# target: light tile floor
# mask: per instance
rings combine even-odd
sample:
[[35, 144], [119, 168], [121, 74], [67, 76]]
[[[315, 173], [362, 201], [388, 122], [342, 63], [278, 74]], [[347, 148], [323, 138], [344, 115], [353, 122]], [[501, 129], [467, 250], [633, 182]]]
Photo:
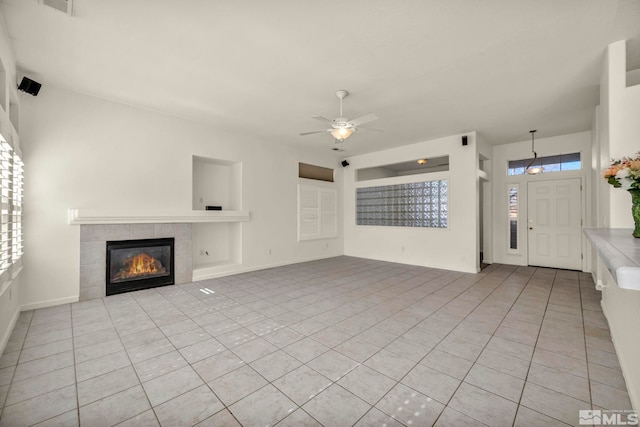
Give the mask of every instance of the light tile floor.
[[234, 426], [314, 426], [395, 426], [456, 425], [527, 426], [577, 425], [579, 409], [630, 409], [630, 402], [592, 280], [588, 274], [550, 269], [493, 265], [476, 275], [348, 257], [338, 257], [184, 285], [165, 287], [22, 313], [0, 361], [0, 426]]

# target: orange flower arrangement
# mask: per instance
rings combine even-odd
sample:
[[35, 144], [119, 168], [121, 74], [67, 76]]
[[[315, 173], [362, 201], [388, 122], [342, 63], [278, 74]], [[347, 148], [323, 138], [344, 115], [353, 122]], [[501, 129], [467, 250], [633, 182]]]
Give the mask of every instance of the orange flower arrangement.
[[632, 189], [640, 189], [640, 151], [633, 157], [624, 157], [619, 160], [612, 160], [611, 164], [603, 173], [605, 179], [607, 179], [608, 183], [617, 188], [621, 187], [627, 190]]

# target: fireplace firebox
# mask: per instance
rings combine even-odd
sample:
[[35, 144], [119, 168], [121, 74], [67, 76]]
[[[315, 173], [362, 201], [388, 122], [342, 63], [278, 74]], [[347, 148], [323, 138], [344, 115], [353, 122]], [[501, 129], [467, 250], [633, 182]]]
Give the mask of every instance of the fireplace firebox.
[[113, 241], [106, 241], [106, 292], [107, 296], [144, 289], [174, 284], [174, 238]]

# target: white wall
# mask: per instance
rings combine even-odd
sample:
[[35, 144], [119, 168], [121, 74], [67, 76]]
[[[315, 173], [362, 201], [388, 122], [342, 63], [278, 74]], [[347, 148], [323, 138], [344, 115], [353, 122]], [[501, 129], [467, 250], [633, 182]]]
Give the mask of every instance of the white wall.
[[[345, 169], [344, 182], [344, 224], [345, 254], [388, 261], [476, 273], [479, 267], [479, 260], [477, 234], [477, 216], [473, 214], [477, 202], [476, 143], [475, 132], [469, 135], [469, 145], [464, 148], [461, 144], [461, 134], [348, 158], [350, 166]], [[448, 229], [412, 227], [361, 226], [356, 225], [355, 212], [355, 194], [357, 186], [371, 186], [423, 181], [436, 179], [448, 179], [449, 211]], [[362, 168], [367, 168], [403, 162], [420, 158], [438, 157], [449, 155], [450, 163], [449, 171], [421, 175], [403, 176], [359, 182], [355, 182], [355, 170]]]
[[[299, 161], [340, 169], [338, 160], [329, 149], [315, 151], [291, 144], [287, 145], [249, 139], [239, 135], [224, 134], [209, 126], [130, 107], [44, 85], [38, 97], [22, 97], [24, 158], [26, 166], [25, 217], [26, 238], [23, 304], [34, 306], [51, 304], [77, 298], [79, 290], [79, 227], [67, 225], [67, 209], [150, 210], [190, 210], [192, 206], [192, 155], [242, 162], [242, 208], [251, 212], [251, 221], [242, 224], [242, 265], [236, 266], [234, 272], [342, 254], [342, 238], [319, 241], [297, 242], [297, 190]], [[342, 173], [337, 172], [335, 185], [340, 192]]]
[[[601, 172], [608, 164], [610, 157], [617, 158], [634, 155], [640, 148], [639, 140], [640, 128], [640, 86], [627, 87], [626, 76], [626, 43], [622, 41], [609, 45], [602, 73], [600, 105], [596, 111], [598, 141], [594, 141], [599, 150], [598, 162], [594, 163], [593, 178], [598, 186], [596, 193], [598, 208], [597, 217], [592, 224], [602, 227], [619, 228], [633, 228], [630, 196], [626, 191], [614, 188], [606, 183]], [[636, 411], [640, 410], [640, 343], [637, 336], [640, 329], [640, 291], [619, 289], [601, 260], [597, 261], [594, 274], [595, 279], [605, 287], [602, 292], [602, 306], [610, 327], [611, 334], [626, 382], [631, 402]]]
[[[478, 223], [478, 251], [482, 250], [483, 254], [483, 262], [491, 264], [493, 260], [492, 252], [493, 232], [492, 215], [494, 207], [492, 184], [492, 168], [493, 146], [481, 134], [476, 134], [477, 147], [476, 164], [478, 169], [477, 186], [478, 192], [482, 191], [482, 199], [479, 200], [477, 213]], [[482, 160], [483, 166], [481, 170], [479, 165]], [[484, 177], [479, 176], [484, 172]]]
[[[591, 212], [585, 208], [590, 201], [591, 195], [589, 191], [591, 176], [590, 172], [591, 164], [591, 131], [546, 138], [535, 138], [535, 148], [539, 157], [578, 152], [581, 153], [582, 170], [553, 173], [544, 173], [537, 175], [527, 175], [507, 176], [508, 161], [532, 157], [530, 140], [507, 144], [494, 146], [492, 164], [493, 200], [494, 211], [492, 215], [493, 223], [493, 262], [517, 265], [528, 265], [527, 238], [527, 182], [581, 177], [583, 186], [583, 218], [588, 225]], [[508, 206], [507, 189], [509, 184], [519, 184], [518, 253], [510, 252], [508, 242]], [[588, 271], [589, 267], [586, 257], [583, 263], [583, 270]], [[586, 241], [583, 237], [583, 254], [586, 250]]]
[[[19, 149], [20, 143], [17, 131], [12, 125], [10, 120], [9, 99], [17, 100], [16, 89], [17, 85], [16, 70], [16, 65], [12, 50], [4, 28], [2, 19], [0, 19], [0, 57], [5, 71], [4, 74], [5, 79], [0, 81], [1, 88], [0, 93], [5, 97], [0, 104], [0, 132], [7, 139], [11, 139], [15, 148]], [[0, 355], [4, 349], [20, 310], [20, 294], [22, 289], [21, 280], [23, 275], [19, 275], [11, 280], [0, 284]], [[19, 108], [19, 104], [14, 104], [12, 108]]]

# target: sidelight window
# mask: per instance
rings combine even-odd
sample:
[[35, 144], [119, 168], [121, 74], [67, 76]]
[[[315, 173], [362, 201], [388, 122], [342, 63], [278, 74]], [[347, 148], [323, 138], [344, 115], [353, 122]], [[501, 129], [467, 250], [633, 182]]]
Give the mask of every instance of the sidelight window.
[[514, 252], [518, 250], [518, 230], [519, 208], [519, 186], [517, 184], [508, 186], [508, 228], [509, 250]]

